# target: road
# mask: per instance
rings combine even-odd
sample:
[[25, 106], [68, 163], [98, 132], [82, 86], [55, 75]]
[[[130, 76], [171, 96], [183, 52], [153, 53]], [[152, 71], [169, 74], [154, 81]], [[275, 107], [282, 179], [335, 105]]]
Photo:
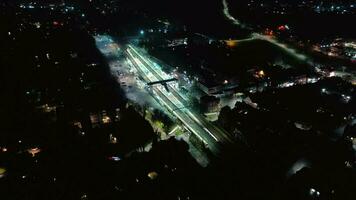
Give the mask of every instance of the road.
[[[178, 89], [170, 84], [167, 84], [168, 91], [163, 85], [152, 86], [150, 87], [152, 93], [157, 100], [171, 112], [185, 125], [188, 130], [202, 140], [213, 153], [217, 155], [222, 144], [227, 143], [233, 143], [232, 137], [228, 133], [209, 122], [202, 116], [189, 107], [189, 104], [184, 96], [180, 93]], [[171, 76], [163, 72], [159, 66], [155, 63], [143, 52], [131, 45], [129, 45], [126, 51], [126, 55], [138, 72], [140, 77], [147, 83], [171, 79]]]
[[239, 20], [238, 20], [230, 14], [229, 4], [227, 0], [224, 0], [222, 1], [223, 5], [223, 12], [225, 16], [228, 19], [235, 25], [237, 26], [241, 26], [243, 29], [244, 25], [242, 24], [241, 24]]
[[[250, 38], [245, 39], [245, 40], [258, 39], [267, 41], [283, 49], [290, 54], [298, 59], [306, 61], [308, 59], [307, 56], [304, 55], [299, 53], [294, 49], [287, 46], [287, 45], [280, 42], [276, 39], [272, 37], [264, 35], [255, 32], [251, 34]], [[226, 18], [234, 25], [243, 28], [247, 28], [247, 26], [231, 15], [228, 0], [222, 0], [223, 8], [223, 13]]]

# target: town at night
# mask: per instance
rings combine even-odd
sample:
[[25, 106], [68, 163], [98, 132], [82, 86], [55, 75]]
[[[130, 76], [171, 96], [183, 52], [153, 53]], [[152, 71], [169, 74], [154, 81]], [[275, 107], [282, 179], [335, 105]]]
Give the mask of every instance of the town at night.
[[356, 0], [109, 0], [0, 0], [0, 200], [9, 200], [181, 200], [356, 200]]

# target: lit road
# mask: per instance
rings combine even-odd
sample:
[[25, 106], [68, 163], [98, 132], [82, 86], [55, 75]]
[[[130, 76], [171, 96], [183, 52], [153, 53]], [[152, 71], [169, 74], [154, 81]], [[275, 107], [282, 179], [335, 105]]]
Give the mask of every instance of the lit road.
[[[254, 39], [259, 39], [267, 41], [283, 49], [290, 54], [301, 60], [307, 60], [307, 57], [304, 55], [299, 53], [298, 54], [296, 50], [287, 46], [287, 45], [280, 42], [274, 38], [257, 33], [252, 33], [250, 38], [249, 38], [245, 40]], [[234, 25], [239, 27], [246, 28], [246, 25], [243, 24], [237, 19], [231, 15], [229, 5], [228, 0], [222, 0], [223, 8], [223, 13], [226, 18]]]
[[307, 60], [307, 57], [304, 55], [297, 52], [296, 50], [289, 47], [285, 44], [278, 42], [275, 38], [268, 36], [257, 33], [253, 33], [252, 36], [253, 39], [259, 39], [267, 41], [283, 49], [288, 53], [291, 55], [292, 55], [300, 60], [304, 60], [303, 61]]
[[[214, 154], [218, 154], [220, 145], [226, 143], [233, 143], [233, 141], [229, 135], [229, 134], [210, 123], [199, 114], [194, 112], [193, 110], [189, 108], [185, 97], [173, 86], [171, 84], [167, 84], [168, 91], [161, 85], [152, 86], [151, 89], [152, 95], [164, 106], [171, 112], [185, 125], [187, 129], [206, 144], [207, 146]], [[170, 79], [173, 77], [163, 72], [157, 64], [151, 61], [151, 59], [138, 49], [129, 44], [126, 53], [126, 54], [132, 64], [137, 70], [140, 76], [146, 83], [160, 81]]]
[[240, 26], [244, 27], [243, 26], [240, 22], [240, 21], [235, 18], [230, 14], [229, 5], [227, 1], [228, 0], [224, 0], [222, 1], [223, 5], [223, 11], [224, 15], [235, 25]]

